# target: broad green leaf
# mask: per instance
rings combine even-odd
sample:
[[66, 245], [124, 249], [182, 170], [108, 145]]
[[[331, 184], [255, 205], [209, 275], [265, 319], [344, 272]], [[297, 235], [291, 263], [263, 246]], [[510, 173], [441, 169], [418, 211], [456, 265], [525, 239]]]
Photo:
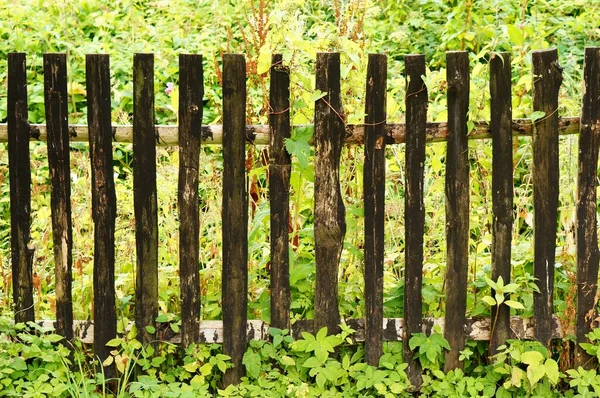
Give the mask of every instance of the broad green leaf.
[[312, 368], [321, 366], [323, 362], [316, 357], [309, 357], [303, 364], [302, 366], [308, 368]]
[[535, 122], [545, 116], [545, 112], [541, 111], [535, 111], [531, 113], [529, 118], [533, 121], [531, 122]]
[[267, 46], [263, 46], [260, 50], [257, 62], [257, 74], [260, 75], [269, 71], [271, 64], [271, 53]]
[[530, 365], [541, 364], [544, 360], [544, 358], [542, 354], [536, 351], [528, 351], [521, 354], [521, 359], [520, 357], [521, 362]]
[[150, 334], [154, 334], [156, 331], [155, 327], [154, 327], [150, 325], [149, 325], [145, 327], [146, 331], [146, 332]]
[[556, 361], [550, 358], [548, 359], [547, 359], [544, 365], [545, 367], [545, 372], [552, 384], [555, 385], [558, 383], [559, 376], [559, 372], [558, 365]]
[[327, 337], [327, 333], [328, 331], [327, 327], [322, 327], [318, 332], [316, 336], [316, 340], [322, 340], [326, 338]]
[[[200, 368], [200, 372], [202, 376], [207, 376], [211, 373], [212, 369], [213, 366], [209, 363], [204, 363]], [[223, 370], [219, 369], [223, 372], [225, 372], [225, 370]], [[224, 362], [218, 362], [218, 364], [222, 363]]]
[[295, 363], [294, 359], [286, 355], [283, 355], [281, 359], [281, 363], [285, 366], [294, 366], [295, 364]]
[[57, 334], [50, 334], [46, 336], [45, 337], [49, 342], [54, 343], [58, 342], [64, 339], [64, 337]]
[[113, 338], [115, 339], [108, 340], [110, 341], [106, 343], [106, 346], [111, 347], [117, 347], [122, 344], [122, 339], [118, 338]]
[[495, 306], [496, 304], [496, 300], [490, 296], [484, 296], [482, 299], [482, 301], [491, 306]]
[[195, 373], [198, 368], [198, 363], [194, 361], [187, 364], [183, 365], [183, 368], [187, 371], [191, 373]]
[[504, 302], [506, 305], [512, 308], [513, 308], [522, 310], [526, 308], [519, 302], [511, 300], [508, 300]]
[[545, 366], [541, 364], [533, 364], [527, 367], [527, 375], [530, 383], [533, 388], [537, 383], [540, 380], [544, 377], [545, 373]]
[[518, 46], [523, 44], [524, 40], [522, 32], [519, 28], [514, 25], [507, 25], [507, 29], [509, 37], [512, 43]]

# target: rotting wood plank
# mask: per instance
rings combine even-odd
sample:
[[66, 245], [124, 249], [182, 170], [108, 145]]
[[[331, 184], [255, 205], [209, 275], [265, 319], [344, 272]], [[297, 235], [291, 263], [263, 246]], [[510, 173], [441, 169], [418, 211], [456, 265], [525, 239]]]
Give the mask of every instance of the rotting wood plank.
[[406, 192], [405, 205], [405, 282], [404, 305], [405, 328], [403, 332], [403, 347], [404, 359], [408, 365], [406, 370], [408, 378], [415, 390], [419, 389], [422, 383], [421, 368], [419, 361], [415, 359], [409, 345], [410, 338], [413, 334], [421, 332], [422, 326], [422, 296], [423, 262], [424, 255], [423, 250], [425, 219], [424, 194], [424, 175], [428, 92], [423, 79], [426, 73], [426, 61], [424, 55], [408, 55], [404, 56], [406, 76], [406, 113], [405, 188]]
[[532, 52], [533, 88], [533, 108], [535, 112], [542, 112], [543, 116], [535, 122], [535, 127], [533, 137], [533, 166], [532, 171], [533, 181], [534, 225], [534, 275], [539, 292], [534, 294], [534, 316], [536, 328], [536, 339], [549, 348], [552, 331], [552, 324], [557, 218], [559, 181], [558, 130], [558, 94], [562, 79], [562, 69], [558, 63], [558, 55], [556, 49], [545, 50]]
[[245, 332], [247, 326], [248, 256], [248, 198], [245, 165], [246, 73], [246, 64], [243, 54], [224, 54], [223, 59], [223, 170], [222, 226], [223, 269], [222, 274], [222, 297], [223, 325], [225, 332], [223, 343], [223, 352], [231, 357], [233, 368], [228, 369], [224, 376], [224, 385], [238, 384], [245, 373], [242, 361], [247, 345], [247, 340]]
[[318, 53], [316, 63], [316, 89], [326, 95], [315, 102], [315, 119], [314, 139], [315, 143], [314, 218], [316, 281], [315, 296], [315, 325], [317, 329], [327, 327], [328, 333], [335, 334], [339, 329], [340, 318], [338, 304], [338, 273], [344, 238], [346, 230], [345, 209], [341, 194], [339, 169], [342, 149], [344, 143], [345, 129], [340, 94], [340, 53]]
[[151, 332], [155, 325], [155, 320], [158, 314], [158, 227], [157, 204], [156, 163], [156, 139], [154, 125], [155, 118], [154, 101], [154, 54], [138, 54], [134, 54], [133, 79], [133, 126], [134, 130], [133, 151], [133, 158], [134, 164], [133, 175], [136, 253], [135, 318], [139, 340], [143, 345], [155, 341], [155, 334]]
[[[269, 145], [269, 125], [248, 125], [245, 127], [246, 143], [253, 145]], [[178, 146], [178, 126], [172, 125], [156, 125], [156, 146]], [[406, 123], [391, 123], [385, 125], [386, 136], [385, 134], [386, 145], [392, 145], [405, 143], [406, 135]], [[223, 125], [204, 125], [201, 129], [201, 145], [222, 145]], [[447, 140], [448, 132], [448, 126], [446, 122], [431, 122], [426, 124], [426, 142], [442, 142]], [[364, 125], [346, 125], [345, 145], [362, 145], [364, 141]], [[530, 119], [514, 119], [511, 126], [513, 136], [528, 137], [533, 135], [533, 125]], [[559, 122], [559, 135], [578, 134], [580, 126], [579, 117], [560, 117]], [[467, 139], [492, 139], [490, 121], [475, 121], [473, 130], [469, 134]], [[131, 125], [113, 126], [113, 142], [131, 143], [133, 139], [133, 129]], [[87, 142], [88, 128], [84, 125], [69, 125], [70, 142]], [[47, 141], [46, 125], [42, 124], [32, 124], [30, 137], [31, 141]], [[0, 124], [0, 142], [7, 142], [7, 124]], [[315, 127], [310, 125], [297, 125], [292, 128]], [[600, 126], [593, 126], [594, 131], [600, 130]]]
[[66, 54], [44, 54], [43, 60], [44, 76], [44, 94], [45, 112], [48, 134], [48, 160], [51, 183], [51, 211], [55, 280], [57, 332], [68, 340], [72, 339], [73, 326], [72, 283], [72, 238], [70, 170], [70, 157], [68, 127], [67, 67]]
[[[496, 283], [501, 276], [505, 285], [511, 282], [511, 251], [513, 216], [513, 170], [511, 166], [513, 161], [513, 145], [511, 129], [512, 114], [510, 52], [494, 53], [490, 60], [491, 123], [493, 156], [492, 163], [492, 209], [493, 213], [492, 238], [492, 268], [491, 279]], [[510, 308], [506, 305], [492, 307], [492, 317], [495, 321], [489, 352], [490, 356], [496, 354], [497, 348], [505, 343], [510, 333]]]
[[10, 196], [11, 248], [12, 279], [15, 322], [26, 322], [34, 320], [33, 286], [32, 266], [34, 250], [29, 248], [30, 238], [31, 210], [31, 182], [29, 144], [30, 128], [28, 121], [26, 64], [26, 57], [24, 53], [8, 53], [8, 67], [7, 118]]
[[277, 54], [272, 57], [270, 77], [270, 108], [269, 123], [270, 127], [269, 138], [269, 190], [270, 212], [270, 243], [271, 255], [270, 264], [271, 286], [271, 326], [281, 329], [290, 329], [290, 293], [289, 270], [289, 238], [288, 221], [290, 216], [289, 211], [289, 197], [291, 166], [291, 158], [285, 147], [285, 139], [289, 138], [291, 133], [290, 117], [289, 84], [289, 67], [282, 64], [283, 59], [281, 54]]
[[[584, 69], [584, 89], [579, 140], [578, 180], [577, 223], [577, 296], [576, 335], [578, 343], [589, 342], [585, 335], [590, 333], [593, 327], [597, 327], [596, 295], [598, 282], [599, 260], [597, 229], [597, 193], [598, 145], [600, 141], [598, 133], [593, 131], [593, 127], [600, 125], [600, 48], [596, 47], [585, 48]], [[591, 356], [577, 344], [575, 351], [575, 366], [581, 366], [590, 369], [597, 365]]]
[[200, 299], [199, 253], [200, 245], [199, 192], [198, 194], [199, 182], [200, 130], [202, 122], [203, 110], [203, 78], [202, 55], [180, 54], [179, 59], [180, 76], [179, 93], [179, 151], [180, 155], [178, 185], [179, 233], [180, 283], [182, 306], [181, 310], [182, 328], [182, 341], [184, 347], [199, 341]]
[[385, 163], [386, 157], [385, 146], [386, 98], [387, 76], [387, 56], [380, 54], [369, 54], [366, 79], [364, 172], [363, 176], [364, 200], [365, 245], [364, 249], [365, 317], [365, 361], [372, 366], [378, 366], [383, 349], [383, 274], [385, 227]]
[[[90, 155], [92, 190], [92, 216], [94, 224], [94, 261], [93, 266], [94, 320], [101, 320], [103, 326], [94, 336], [94, 355], [98, 357], [101, 363], [110, 355], [111, 347], [107, 347], [106, 343], [117, 336], [117, 323], [115, 295], [115, 224], [117, 207], [113, 169], [111, 126], [111, 105], [110, 60], [108, 55], [94, 55], [86, 55], [86, 83], [88, 114]], [[110, 378], [115, 375], [114, 365], [103, 369]]]
[[465, 345], [465, 335], [464, 328], [466, 313], [466, 303], [469, 243], [469, 170], [467, 136], [467, 128], [470, 86], [469, 65], [468, 53], [464, 51], [447, 52], [448, 138], [446, 156], [446, 177], [445, 181], [446, 209], [447, 264], [445, 285], [446, 289], [445, 330], [444, 335], [451, 348], [445, 355], [444, 370], [447, 372], [454, 369], [463, 367], [463, 362], [459, 360], [459, 356]]

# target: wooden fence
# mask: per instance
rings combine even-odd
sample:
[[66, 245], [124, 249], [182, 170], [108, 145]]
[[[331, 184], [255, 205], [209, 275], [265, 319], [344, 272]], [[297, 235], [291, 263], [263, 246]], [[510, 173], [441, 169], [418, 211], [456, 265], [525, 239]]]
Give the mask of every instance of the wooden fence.
[[[365, 144], [364, 174], [365, 270], [365, 320], [348, 320], [358, 331], [356, 340], [364, 340], [366, 361], [377, 366], [384, 340], [403, 340], [409, 378], [418, 386], [421, 372], [407, 344], [410, 334], [430, 330], [433, 324], [441, 324], [452, 349], [446, 353], [445, 371], [462, 366], [459, 356], [467, 338], [491, 340], [493, 350], [510, 337], [535, 338], [547, 345], [562, 334], [553, 315], [553, 291], [558, 199], [558, 134], [579, 133], [577, 225], [577, 340], [583, 342], [595, 316], [599, 258], [596, 226], [598, 138], [600, 131], [600, 48], [585, 49], [583, 106], [580, 118], [559, 118], [557, 113], [561, 71], [556, 50], [533, 51], [533, 106], [545, 115], [537, 120], [512, 120], [510, 53], [492, 54], [490, 61], [491, 121], [475, 123], [474, 131], [468, 132], [469, 65], [467, 52], [447, 52], [448, 123], [426, 123], [428, 95], [423, 79], [426, 72], [424, 55], [405, 55], [407, 84], [405, 124], [386, 124], [387, 57], [383, 55], [369, 55], [366, 83], [365, 125], [347, 126], [342, 119], [339, 53], [318, 53], [316, 63], [316, 89], [327, 94], [315, 102], [314, 128], [315, 162], [315, 236], [316, 258], [315, 320], [300, 321], [291, 326], [295, 333], [327, 326], [331, 333], [339, 329], [337, 278], [345, 231], [345, 210], [340, 190], [339, 166], [344, 143]], [[29, 141], [47, 140], [52, 192], [51, 197], [56, 286], [57, 332], [69, 339], [78, 338], [93, 340], [95, 354], [104, 360], [110, 352], [105, 343], [117, 335], [115, 302], [114, 251], [116, 204], [112, 167], [112, 141], [132, 142], [135, 166], [133, 171], [136, 247], [135, 322], [140, 340], [146, 344], [158, 339], [152, 328], [158, 313], [158, 243], [156, 161], [156, 145], [178, 145], [180, 153], [178, 206], [180, 223], [181, 341], [184, 345], [194, 342], [223, 341], [224, 352], [232, 357], [234, 367], [225, 374], [225, 383], [236, 383], [243, 374], [242, 358], [249, 338], [268, 338], [268, 326], [260, 321], [247, 321], [248, 203], [244, 147], [249, 144], [270, 145], [269, 192], [271, 215], [271, 326], [290, 328], [289, 243], [288, 227], [291, 160], [283, 144], [290, 135], [289, 71], [278, 54], [273, 56], [270, 77], [270, 126], [246, 126], [246, 69], [243, 55], [223, 55], [223, 126], [202, 126], [203, 71], [201, 55], [180, 55], [179, 126], [154, 126], [153, 54], [135, 54], [133, 63], [134, 95], [133, 126], [111, 126], [109, 56], [89, 54], [86, 59], [88, 126], [68, 126], [66, 55], [46, 54], [44, 58], [46, 126], [30, 126], [27, 119], [26, 54], [12, 53], [8, 56], [8, 123], [0, 126], [0, 140], [8, 140], [10, 180], [11, 250], [15, 322], [33, 321], [32, 254], [30, 247], [30, 180]], [[492, 308], [496, 324], [490, 337], [490, 319], [466, 319], [467, 272], [469, 225], [469, 174], [467, 140], [473, 137], [493, 139], [493, 216], [492, 279], [510, 281], [513, 204], [512, 139], [519, 134], [533, 136], [534, 271], [539, 293], [534, 294], [534, 319], [511, 318], [508, 305]], [[223, 250], [223, 321], [200, 321], [198, 168], [200, 145], [213, 142], [223, 144], [222, 246]], [[446, 167], [447, 272], [446, 277], [446, 317], [442, 321], [422, 318], [423, 237], [425, 217], [423, 185], [426, 141], [447, 140]], [[90, 140], [94, 233], [93, 318], [101, 323], [74, 321], [71, 295], [72, 239], [70, 198], [69, 141]], [[405, 257], [404, 319], [383, 319], [385, 145], [406, 144]], [[589, 358], [579, 349], [575, 358], [580, 365]]]

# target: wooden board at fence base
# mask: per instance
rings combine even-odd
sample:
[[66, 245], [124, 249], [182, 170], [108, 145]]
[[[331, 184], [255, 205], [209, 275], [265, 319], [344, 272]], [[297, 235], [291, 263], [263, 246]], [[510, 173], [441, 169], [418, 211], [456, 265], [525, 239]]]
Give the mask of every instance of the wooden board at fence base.
[[291, 158], [285, 147], [285, 141], [291, 135], [290, 116], [289, 67], [282, 65], [283, 55], [273, 55], [272, 60], [270, 86], [270, 108], [269, 125], [270, 129], [269, 178], [270, 228], [270, 239], [271, 257], [270, 261], [271, 289], [271, 326], [281, 329], [289, 329], [290, 321], [289, 251], [289, 197], [291, 166]]
[[29, 248], [30, 238], [31, 206], [31, 181], [29, 143], [30, 131], [28, 121], [27, 88], [26, 75], [26, 58], [24, 53], [9, 53], [8, 58], [8, 87], [7, 100], [8, 104], [7, 117], [10, 193], [11, 253], [14, 318], [16, 322], [34, 321], [33, 282], [32, 266], [34, 250]]
[[369, 54], [366, 81], [365, 122], [365, 153], [363, 181], [364, 193], [364, 214], [365, 232], [364, 267], [366, 332], [365, 337], [365, 361], [372, 366], [378, 366], [380, 358], [383, 352], [383, 274], [385, 226], [385, 163], [386, 159], [384, 129], [386, 118], [387, 56], [378, 54]]
[[202, 55], [180, 54], [179, 59], [180, 76], [179, 83], [179, 150], [180, 156], [178, 186], [179, 235], [180, 283], [181, 298], [182, 340], [184, 347], [199, 340], [200, 298], [199, 257], [200, 244], [199, 193], [199, 175], [200, 131], [203, 113], [203, 80]]
[[417, 391], [422, 383], [420, 362], [413, 357], [413, 353], [408, 344], [412, 334], [420, 332], [422, 327], [422, 306], [423, 250], [425, 218], [424, 195], [424, 175], [427, 103], [428, 93], [423, 78], [426, 72], [426, 61], [424, 55], [408, 55], [404, 57], [407, 80], [406, 85], [406, 152], [405, 163], [406, 167], [405, 182], [406, 195], [405, 206], [405, 283], [404, 302], [405, 328], [403, 332], [403, 349], [404, 359], [408, 365], [406, 370], [409, 380]]
[[315, 201], [314, 218], [316, 280], [315, 297], [315, 325], [317, 329], [327, 327], [330, 334], [338, 333], [340, 318], [338, 304], [338, 273], [344, 238], [346, 230], [345, 209], [341, 194], [339, 169], [342, 148], [344, 143], [345, 132], [340, 93], [340, 53], [318, 53], [316, 64], [316, 89], [325, 94], [323, 98], [318, 99], [315, 103], [315, 128], [314, 132], [315, 158], [314, 197]]
[[[93, 275], [94, 299], [94, 320], [101, 320], [103, 326], [94, 336], [94, 354], [103, 362], [110, 354], [112, 347], [107, 347], [106, 343], [117, 336], [117, 322], [115, 296], [115, 241], [116, 197], [113, 171], [111, 125], [111, 106], [110, 63], [108, 55], [86, 55], [86, 82], [88, 114], [91, 171], [92, 187], [92, 216], [94, 224], [94, 252]], [[107, 375], [114, 376], [114, 365], [105, 370]]]
[[[511, 166], [513, 162], [512, 150], [513, 146], [511, 126], [512, 118], [511, 85], [511, 60], [509, 52], [493, 54], [490, 63], [491, 122], [493, 155], [492, 166], [492, 206], [493, 210], [492, 265], [492, 272], [491, 279], [496, 283], [501, 276], [505, 285], [510, 283], [511, 275], [511, 251], [513, 216], [513, 170]], [[494, 335], [491, 339], [489, 352], [490, 356], [496, 353], [498, 347], [504, 344], [510, 333], [510, 306], [504, 305], [492, 307], [492, 319], [497, 319], [494, 329]], [[505, 299], [509, 299], [509, 295], [505, 295]]]
[[535, 112], [540, 112], [540, 117], [535, 123], [533, 138], [533, 165], [532, 169], [533, 181], [534, 227], [534, 275], [539, 292], [534, 294], [534, 316], [536, 327], [536, 338], [549, 348], [552, 329], [552, 324], [556, 238], [559, 180], [558, 133], [558, 94], [562, 79], [562, 69], [558, 63], [558, 55], [555, 49], [550, 50], [536, 51], [532, 52], [533, 92], [533, 107]]
[[[208, 320], [199, 322], [199, 343], [223, 343], [225, 329], [222, 321], [214, 320]], [[464, 327], [467, 340], [484, 341], [489, 340], [491, 328], [490, 318], [471, 318], [466, 320]], [[510, 318], [511, 339], [526, 339], [530, 340], [534, 338], [534, 329], [533, 320], [529, 318], [522, 318], [514, 316]], [[383, 341], [403, 341], [405, 321], [401, 318], [383, 318]], [[260, 320], [248, 320], [245, 329], [245, 339], [250, 340], [270, 340], [269, 329], [270, 325]], [[87, 345], [93, 343], [95, 336], [94, 321], [75, 320], [74, 325], [74, 337]], [[157, 325], [157, 339], [179, 345], [182, 341], [181, 334], [173, 332], [168, 323]], [[361, 342], [365, 340], [365, 323], [363, 319], [345, 319], [344, 322], [356, 332], [351, 336], [354, 342]], [[292, 336], [296, 339], [302, 338], [301, 332], [316, 333], [313, 320], [299, 320], [292, 325], [291, 330]], [[433, 332], [434, 326], [444, 332], [444, 318], [424, 318], [419, 332], [429, 334]], [[552, 339], [562, 339], [566, 335], [561, 328], [558, 318], [554, 317], [553, 324]], [[41, 326], [48, 328], [56, 328], [56, 322], [52, 320], [36, 321]], [[133, 324], [131, 323], [124, 328], [127, 333]]]
[[[590, 333], [593, 327], [597, 327], [596, 297], [598, 280], [599, 260], [597, 229], [597, 178], [599, 134], [592, 129], [600, 123], [600, 48], [586, 48], [585, 52], [584, 73], [584, 89], [583, 104], [581, 114], [581, 129], [579, 138], [577, 222], [577, 298], [576, 335], [578, 343], [587, 342], [586, 334]], [[575, 366], [583, 366], [587, 368], [591, 368], [597, 365], [590, 355], [578, 345], [576, 345]]]
[[444, 336], [452, 349], [446, 352], [444, 370], [448, 371], [463, 367], [463, 363], [459, 359], [459, 352], [464, 349], [465, 343], [464, 322], [465, 324], [469, 241], [469, 171], [467, 137], [467, 127], [469, 100], [469, 61], [467, 52], [447, 52], [448, 138], [446, 157], [446, 178], [445, 182], [446, 202], [446, 230], [447, 246], [446, 293], [445, 321], [446, 327]]
[[73, 308], [71, 287], [72, 274], [72, 230], [70, 192], [70, 154], [68, 128], [67, 66], [66, 54], [44, 54], [44, 96], [45, 110], [48, 134], [48, 160], [52, 187], [51, 194], [51, 210], [55, 273], [57, 332], [68, 340], [72, 339]]
[[[156, 146], [178, 146], [178, 126], [172, 125], [156, 125]], [[269, 145], [269, 125], [245, 125], [246, 143], [256, 145]], [[385, 124], [385, 139], [387, 145], [392, 145], [406, 143], [406, 124], [400, 123]], [[201, 144], [206, 145], [221, 145], [223, 141], [223, 125], [204, 125], [201, 129]], [[448, 122], [428, 122], [426, 126], [426, 142], [442, 142], [447, 140], [448, 134]], [[345, 145], [362, 145], [364, 141], [365, 125], [346, 125], [345, 140]], [[560, 117], [559, 122], [559, 135], [579, 134], [580, 122], [579, 117]], [[533, 135], [533, 125], [530, 119], [513, 119], [512, 124], [512, 136], [529, 137]], [[488, 139], [492, 138], [490, 122], [484, 121], [474, 121], [473, 130], [468, 134], [468, 139]], [[133, 130], [131, 125], [113, 126], [113, 142], [131, 143], [133, 139]], [[88, 128], [84, 125], [69, 125], [70, 142], [88, 142]], [[30, 131], [30, 140], [35, 141], [47, 141], [47, 136], [46, 124], [32, 124]], [[0, 142], [7, 142], [7, 124], [0, 124]], [[292, 128], [315, 127], [310, 125], [297, 125]], [[595, 126], [594, 131], [600, 130], [600, 126]]]
[[222, 298], [223, 324], [225, 331], [223, 342], [223, 352], [230, 356], [234, 367], [227, 370], [224, 376], [224, 385], [237, 384], [245, 374], [242, 359], [247, 347], [246, 326], [247, 319], [248, 263], [248, 199], [245, 168], [245, 134], [246, 102], [246, 66], [244, 56], [240, 54], [224, 54], [223, 59], [223, 161], [222, 240], [223, 261], [222, 280]]
[[154, 109], [154, 58], [152, 54], [134, 54], [133, 84], [134, 126], [133, 157], [134, 163], [133, 172], [136, 251], [136, 265], [135, 318], [139, 341], [144, 345], [155, 341], [155, 334], [151, 332], [155, 325], [155, 320], [158, 314], [158, 227], [157, 204], [156, 163], [156, 139], [154, 127], [155, 114]]

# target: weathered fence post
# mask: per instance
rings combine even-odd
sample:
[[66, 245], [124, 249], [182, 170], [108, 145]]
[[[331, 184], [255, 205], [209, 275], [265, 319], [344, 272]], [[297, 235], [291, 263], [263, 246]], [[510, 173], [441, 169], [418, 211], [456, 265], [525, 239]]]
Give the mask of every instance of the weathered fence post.
[[404, 359], [408, 365], [406, 372], [415, 390], [420, 389], [422, 381], [420, 364], [413, 356], [409, 343], [412, 334], [422, 332], [422, 296], [424, 227], [425, 223], [424, 190], [424, 173], [428, 92], [422, 77], [426, 74], [425, 55], [408, 55], [404, 57], [406, 76], [406, 94], [405, 98], [406, 114], [405, 186], [406, 192], [405, 209], [405, 276], [403, 344]]
[[535, 335], [537, 340], [549, 347], [553, 332], [553, 299], [558, 197], [559, 184], [558, 129], [558, 94], [562, 79], [562, 69], [558, 63], [558, 58], [556, 49], [532, 52], [533, 84], [533, 107], [535, 112], [542, 112], [543, 116], [534, 122], [533, 145], [533, 170], [534, 234], [534, 275], [540, 293], [534, 293], [534, 305]]
[[272, 56], [272, 64], [270, 72], [270, 84], [269, 147], [270, 151], [269, 176], [270, 219], [271, 275], [271, 326], [282, 329], [290, 329], [290, 295], [289, 272], [289, 196], [291, 165], [291, 158], [285, 147], [285, 139], [290, 137], [291, 129], [290, 122], [289, 79], [289, 68], [282, 64], [282, 54]]
[[44, 84], [45, 110], [48, 139], [47, 143], [49, 167], [52, 187], [51, 196], [51, 210], [55, 276], [57, 332], [70, 341], [73, 336], [73, 311], [71, 286], [72, 274], [72, 232], [70, 190], [70, 157], [68, 128], [67, 65], [66, 54], [44, 54]]
[[202, 118], [203, 114], [203, 80], [202, 55], [179, 54], [180, 75], [179, 94], [179, 150], [180, 156], [178, 186], [179, 232], [180, 286], [182, 305], [182, 342], [183, 348], [199, 340], [200, 312], [199, 242], [200, 233], [198, 181]]
[[446, 227], [447, 249], [446, 290], [446, 306], [444, 335], [452, 349], [445, 354], [445, 372], [462, 367], [463, 363], [459, 359], [459, 352], [463, 350], [465, 345], [466, 296], [467, 286], [469, 242], [469, 170], [467, 136], [468, 132], [467, 127], [470, 85], [468, 52], [463, 51], [447, 52], [448, 136], [446, 158], [446, 178], [445, 182], [446, 198]]
[[156, 163], [156, 145], [154, 99], [154, 54], [134, 54], [133, 82], [134, 94], [133, 100], [134, 110], [133, 131], [134, 135], [133, 144], [133, 158], [135, 165], [133, 169], [134, 195], [134, 208], [136, 231], [136, 273], [135, 322], [140, 343], [147, 344], [155, 340], [155, 332], [151, 332], [155, 325], [155, 320], [158, 314], [158, 227], [157, 204]]
[[329, 333], [336, 333], [339, 328], [340, 318], [338, 304], [338, 273], [344, 238], [346, 230], [345, 209], [341, 194], [339, 169], [341, 154], [345, 136], [345, 127], [340, 95], [340, 53], [318, 53], [316, 63], [316, 89], [326, 95], [315, 101], [314, 135], [315, 149], [315, 171], [314, 194], [315, 200], [314, 219], [316, 278], [315, 303], [315, 331], [327, 326]]
[[223, 349], [225, 354], [230, 356], [234, 367], [226, 371], [224, 378], [225, 385], [237, 384], [245, 373], [242, 361], [247, 344], [246, 326], [247, 322], [248, 260], [248, 194], [245, 170], [246, 81], [246, 66], [244, 56], [240, 54], [224, 54], [223, 59], [223, 155], [222, 241], [223, 258], [222, 281], [223, 323], [224, 334], [223, 339]]
[[378, 54], [369, 54], [366, 82], [365, 121], [365, 135], [364, 139], [365, 153], [363, 182], [364, 192], [364, 213], [365, 233], [364, 264], [365, 300], [365, 361], [373, 366], [378, 366], [383, 348], [383, 272], [385, 228], [385, 162], [386, 158], [385, 143], [387, 68], [387, 56]]
[[8, 58], [8, 73], [7, 114], [10, 196], [11, 230], [11, 253], [14, 311], [15, 322], [26, 322], [34, 320], [33, 285], [32, 263], [33, 259], [33, 249], [29, 248], [30, 237], [31, 207], [31, 186], [29, 140], [30, 127], [28, 121], [26, 66], [26, 57], [24, 53], [9, 53]]
[[[111, 117], [110, 63], [108, 55], [86, 55], [86, 81], [91, 171], [92, 187], [92, 216], [94, 223], [94, 263], [93, 267], [94, 305], [94, 319], [97, 325], [103, 325], [94, 329], [94, 354], [103, 362], [110, 354], [111, 347], [107, 347], [106, 343], [117, 336], [117, 327], [115, 293], [115, 238], [116, 198], [113, 170]], [[114, 377], [114, 365], [104, 369], [108, 377]]]
[[[578, 181], [577, 224], [577, 284], [578, 288], [577, 303], [576, 334], [578, 343], [587, 342], [586, 334], [590, 333], [593, 327], [597, 327], [596, 295], [598, 280], [599, 258], [597, 230], [597, 181], [599, 132], [597, 130], [600, 126], [600, 47], [585, 48], [584, 77], [584, 89], [579, 141]], [[576, 347], [575, 366], [584, 366], [591, 369], [595, 364], [590, 355], [578, 345]]]
[[[513, 191], [512, 116], [511, 83], [511, 61], [510, 54], [506, 52], [492, 54], [490, 62], [491, 125], [492, 139], [492, 203], [493, 211], [492, 264], [492, 272], [491, 279], [496, 283], [501, 276], [505, 284], [511, 283], [511, 254], [513, 213]], [[504, 305], [492, 307], [491, 316], [490, 355], [495, 354], [499, 346], [504, 344], [510, 335], [510, 307]]]

